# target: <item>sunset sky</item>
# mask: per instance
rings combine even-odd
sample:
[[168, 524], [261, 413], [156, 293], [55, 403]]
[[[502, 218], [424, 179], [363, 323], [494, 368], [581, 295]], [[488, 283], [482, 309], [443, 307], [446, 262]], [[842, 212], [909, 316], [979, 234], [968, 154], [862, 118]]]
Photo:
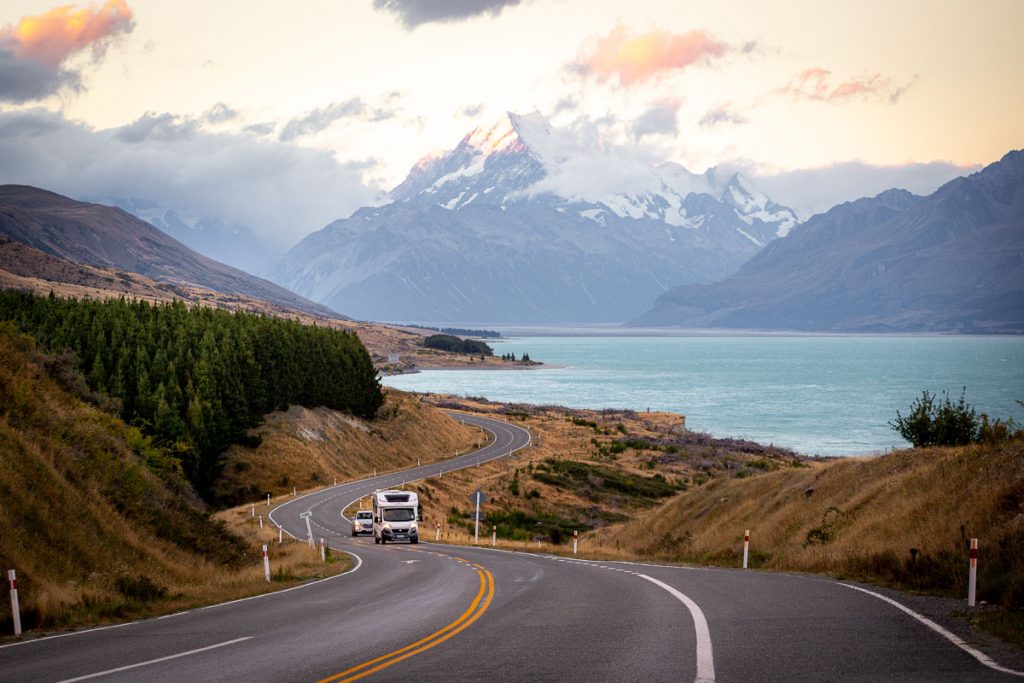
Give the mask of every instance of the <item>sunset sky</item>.
[[1024, 40], [1024, 3], [1017, 0], [808, 2], [724, 2], [560, 0], [353, 0], [303, 3], [124, 0], [64, 6], [46, 2], [7, 0], [0, 9], [0, 182], [29, 182], [81, 197], [142, 196], [203, 211], [217, 210], [289, 243], [364, 204], [376, 201], [424, 154], [451, 148], [476, 125], [488, 125], [506, 111], [537, 111], [586, 140], [655, 162], [674, 160], [697, 173], [720, 163], [745, 169], [772, 195], [808, 213], [898, 184], [922, 193], [1024, 145]]

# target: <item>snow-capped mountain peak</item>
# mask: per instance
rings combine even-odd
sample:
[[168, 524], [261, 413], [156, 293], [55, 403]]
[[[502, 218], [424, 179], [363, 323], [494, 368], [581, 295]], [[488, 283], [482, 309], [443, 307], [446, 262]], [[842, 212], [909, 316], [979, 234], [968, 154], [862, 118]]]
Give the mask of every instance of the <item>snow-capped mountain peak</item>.
[[478, 127], [464, 138], [463, 142], [485, 155], [510, 151], [529, 151], [540, 159], [551, 146], [551, 140], [554, 131], [547, 120], [537, 111], [522, 116], [509, 111], [490, 127]]
[[523, 115], [508, 112], [492, 125], [474, 129], [449, 153], [422, 159], [391, 195], [393, 201], [426, 201], [454, 212], [472, 203], [501, 204], [545, 198], [603, 226], [605, 211], [625, 219], [658, 221], [674, 228], [711, 229], [712, 222], [707, 214], [712, 207], [698, 197], [709, 197], [718, 203], [719, 225], [724, 211], [731, 211], [739, 221], [734, 230], [759, 248], [775, 237], [784, 236], [798, 221], [794, 212], [771, 201], [740, 174], [713, 168], [702, 174], [692, 173], [678, 163], [666, 162], [655, 166], [624, 149], [582, 144], [572, 133], [554, 128], [538, 111]]

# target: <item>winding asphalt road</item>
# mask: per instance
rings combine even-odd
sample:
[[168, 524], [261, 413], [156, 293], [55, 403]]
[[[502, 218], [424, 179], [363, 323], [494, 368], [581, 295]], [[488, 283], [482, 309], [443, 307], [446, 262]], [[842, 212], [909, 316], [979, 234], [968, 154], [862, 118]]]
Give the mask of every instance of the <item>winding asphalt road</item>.
[[280, 592], [155, 619], [0, 646], [0, 681], [347, 681], [352, 680], [699, 681], [971, 681], [1022, 680], [1018, 676], [944, 634], [877, 594], [832, 580], [778, 574], [612, 562], [588, 562], [562, 557], [433, 544], [376, 546], [370, 538], [352, 539], [340, 511], [368, 493], [504, 456], [529, 444], [529, 433], [518, 427], [479, 416], [456, 416], [494, 433], [494, 442], [479, 451], [440, 463], [332, 487], [290, 501], [272, 511], [272, 519], [293, 536], [306, 536], [302, 512], [311, 511], [315, 534], [356, 557], [356, 568], [347, 574]]

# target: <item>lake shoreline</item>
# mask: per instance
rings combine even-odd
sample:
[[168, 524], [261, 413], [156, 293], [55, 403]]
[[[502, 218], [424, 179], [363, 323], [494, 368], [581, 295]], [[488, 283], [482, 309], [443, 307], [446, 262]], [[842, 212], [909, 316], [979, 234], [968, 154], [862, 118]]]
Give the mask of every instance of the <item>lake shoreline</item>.
[[[720, 337], [523, 337], [506, 339], [499, 352], [525, 353], [548, 362], [533, 369], [560, 369], [556, 372], [519, 373], [499, 372], [461, 372], [469, 368], [446, 368], [444, 372], [423, 372], [384, 379], [386, 385], [409, 391], [483, 397], [505, 403], [564, 406], [577, 409], [607, 409], [654, 410], [685, 414], [692, 430], [783, 446], [801, 453], [828, 456], [877, 456], [908, 445], [889, 426], [898, 409], [904, 413], [924, 389], [939, 396], [944, 389], [956, 398], [966, 385], [968, 403], [992, 417], [1024, 419], [1015, 400], [1024, 397], [1024, 339], [1014, 337], [916, 336], [792, 336], [760, 335]], [[495, 362], [488, 369], [513, 369]]]

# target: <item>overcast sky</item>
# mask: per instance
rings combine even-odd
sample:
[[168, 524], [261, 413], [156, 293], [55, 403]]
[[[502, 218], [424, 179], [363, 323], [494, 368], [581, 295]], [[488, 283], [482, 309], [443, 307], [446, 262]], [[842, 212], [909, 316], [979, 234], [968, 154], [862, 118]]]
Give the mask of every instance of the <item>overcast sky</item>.
[[685, 2], [681, 0], [355, 0], [293, 3], [121, 0], [67, 6], [30, 0], [6, 0], [0, 8], [0, 182], [23, 182], [78, 196], [132, 196], [246, 223], [287, 243], [382, 196], [425, 154], [451, 148], [476, 125], [489, 125], [505, 111], [540, 111], [557, 126], [587, 132], [596, 143], [654, 162], [672, 160], [698, 173], [715, 164], [743, 168], [766, 192], [806, 214], [896, 185], [921, 194], [1024, 145], [1024, 91], [1019, 82], [1024, 60], [1024, 2], [1008, 0], [951, 1], [886, 0]]

